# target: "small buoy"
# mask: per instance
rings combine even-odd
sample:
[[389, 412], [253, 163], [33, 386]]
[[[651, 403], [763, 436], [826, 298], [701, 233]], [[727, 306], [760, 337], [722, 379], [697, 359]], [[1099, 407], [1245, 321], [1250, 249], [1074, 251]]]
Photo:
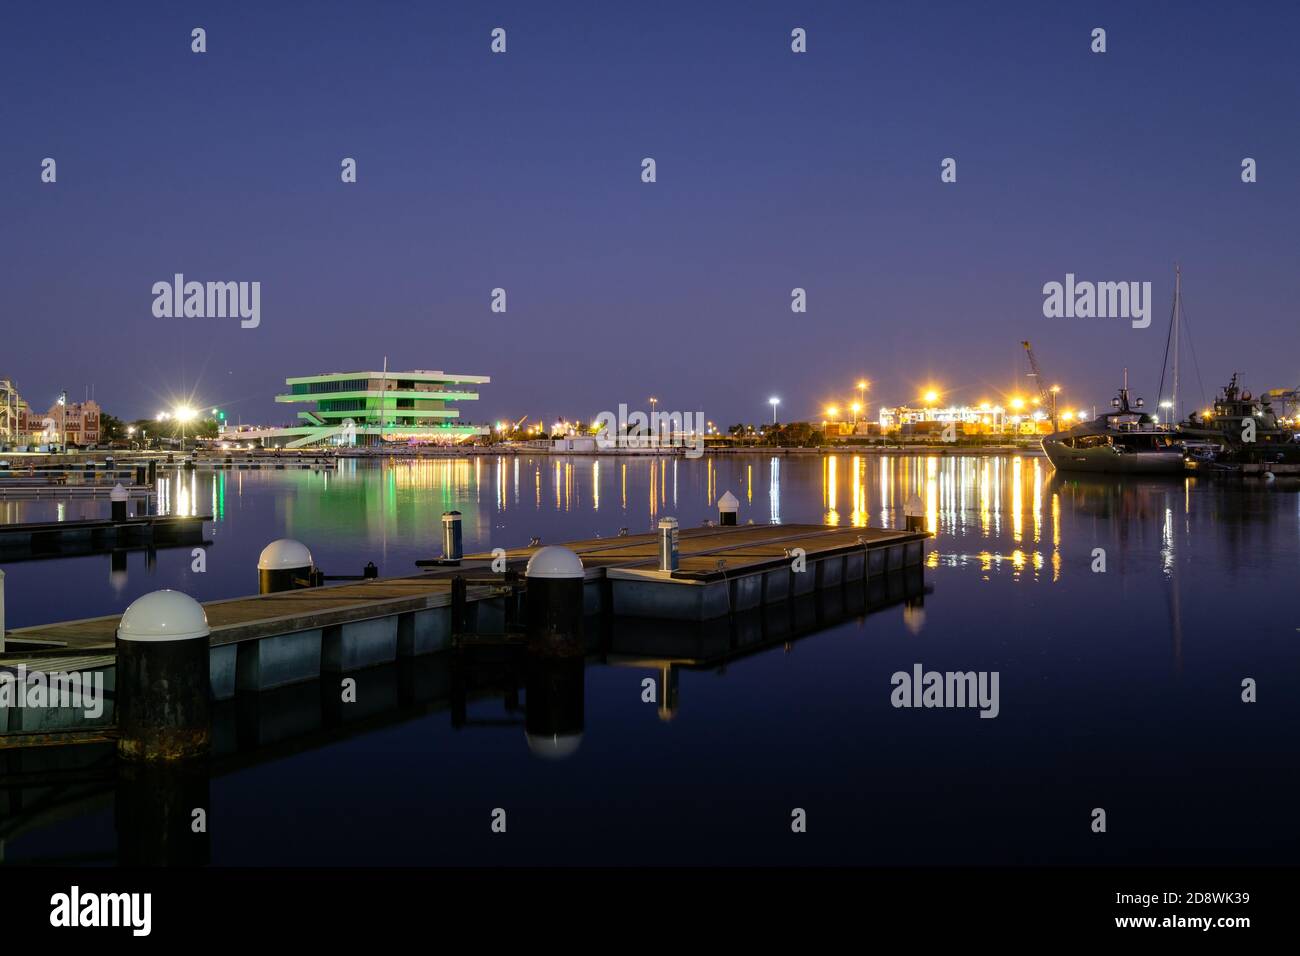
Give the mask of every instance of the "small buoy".
[[1263, 473], [1263, 479], [1267, 482], [1275, 480], [1275, 475], [1271, 471], [1267, 471]]

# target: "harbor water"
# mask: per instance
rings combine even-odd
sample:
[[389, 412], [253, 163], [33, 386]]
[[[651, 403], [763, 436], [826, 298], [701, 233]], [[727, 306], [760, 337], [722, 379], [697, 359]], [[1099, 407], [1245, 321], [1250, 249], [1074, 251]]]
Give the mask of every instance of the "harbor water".
[[[717, 518], [715, 501], [729, 490], [740, 500], [739, 522], [903, 527], [908, 499], [919, 496], [928, 530], [924, 598], [831, 622], [824, 629], [715, 666], [677, 667], [670, 690], [656, 661], [589, 658], [575, 686], [582, 733], [562, 749], [539, 747], [525, 725], [526, 686], [497, 693], [488, 679], [460, 713], [443, 705], [336, 733], [286, 734], [272, 752], [242, 740], [250, 759], [229, 763], [207, 783], [209, 859], [214, 865], [781, 864], [1259, 864], [1300, 862], [1300, 838], [1290, 822], [1300, 793], [1300, 629], [1293, 582], [1300, 567], [1300, 482], [1057, 475], [1041, 455], [733, 455], [701, 458], [519, 457], [337, 462], [302, 471], [187, 471], [162, 477], [158, 511], [213, 515], [201, 572], [188, 548], [133, 552], [115, 570], [107, 556], [4, 563], [8, 628], [118, 612], [139, 595], [166, 587], [209, 601], [256, 592], [258, 552], [275, 537], [300, 539], [326, 574], [357, 574], [372, 560], [384, 577], [416, 572], [415, 561], [440, 554], [442, 512], [461, 511], [465, 552], [653, 531], [664, 516], [688, 529]], [[0, 781], [0, 853], [5, 864], [62, 861], [110, 864], [132, 858], [112, 765], [84, 774], [74, 790], [33, 787], [11, 758]], [[997, 674], [997, 716], [984, 718], [977, 707], [897, 707], [893, 674], [926, 671]], [[0, 523], [108, 516], [107, 500], [0, 501]], [[335, 683], [280, 691], [287, 716], [338, 697]], [[358, 709], [389, 679], [376, 672], [358, 677]], [[1106, 832], [1093, 830], [1096, 809], [1105, 810]], [[494, 832], [495, 811], [504, 810], [505, 832]], [[802, 810], [807, 832], [791, 829]]]

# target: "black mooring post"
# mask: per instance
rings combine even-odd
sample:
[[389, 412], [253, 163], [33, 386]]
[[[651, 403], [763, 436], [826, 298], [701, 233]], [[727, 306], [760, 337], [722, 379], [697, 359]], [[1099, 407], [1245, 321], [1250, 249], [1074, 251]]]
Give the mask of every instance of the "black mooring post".
[[465, 624], [467, 605], [467, 584], [465, 578], [461, 575], [456, 575], [452, 578], [451, 587], [451, 614], [452, 634], [464, 633], [466, 629]]
[[507, 569], [504, 575], [504, 582], [509, 591], [504, 600], [504, 623], [506, 632], [509, 633], [517, 627], [518, 621], [519, 597], [519, 574], [517, 569]]

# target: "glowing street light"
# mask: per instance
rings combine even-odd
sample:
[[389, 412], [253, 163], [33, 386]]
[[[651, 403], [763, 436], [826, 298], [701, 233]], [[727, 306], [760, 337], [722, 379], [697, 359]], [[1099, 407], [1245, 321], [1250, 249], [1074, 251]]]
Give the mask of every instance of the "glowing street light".
[[774, 396], [769, 398], [769, 403], [772, 409], [772, 416], [773, 424], [775, 427], [777, 420], [777, 407], [780, 403], [780, 399]]
[[188, 405], [179, 405], [173, 409], [172, 416], [175, 420], [181, 423], [181, 446], [183, 450], [185, 446], [185, 425], [196, 418], [198, 414], [196, 409]]
[[939, 399], [939, 393], [933, 389], [929, 389], [924, 393], [923, 398], [927, 404], [935, 404]]
[[834, 405], [830, 405], [826, 407], [825, 412], [830, 421], [835, 421], [838, 413], [838, 407]]

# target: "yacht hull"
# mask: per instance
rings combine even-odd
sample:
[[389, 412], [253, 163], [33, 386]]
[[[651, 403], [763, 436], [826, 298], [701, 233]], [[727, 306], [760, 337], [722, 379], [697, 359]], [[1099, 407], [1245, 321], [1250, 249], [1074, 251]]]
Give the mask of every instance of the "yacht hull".
[[1128, 474], [1180, 474], [1186, 469], [1182, 450], [1117, 452], [1110, 446], [1091, 448], [1072, 448], [1046, 438], [1041, 442], [1044, 452], [1055, 468], [1061, 471]]

